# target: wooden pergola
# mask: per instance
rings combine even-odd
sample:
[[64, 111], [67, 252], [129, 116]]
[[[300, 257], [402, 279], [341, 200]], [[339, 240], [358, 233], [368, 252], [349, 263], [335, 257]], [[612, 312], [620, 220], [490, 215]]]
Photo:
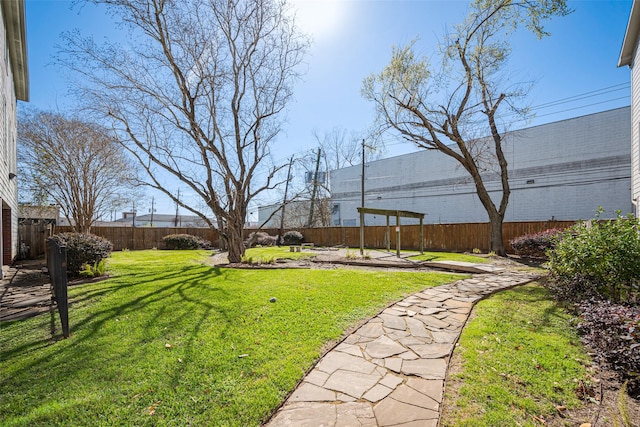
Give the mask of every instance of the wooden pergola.
[[425, 214], [407, 211], [397, 210], [390, 210], [359, 207], [357, 209], [360, 214], [360, 252], [362, 256], [364, 252], [364, 220], [365, 214], [384, 215], [386, 218], [387, 236], [389, 236], [387, 240], [387, 251], [390, 252], [390, 217], [395, 215], [396, 221], [396, 248], [397, 256], [400, 257], [400, 249], [401, 245], [400, 236], [400, 230], [401, 226], [400, 221], [400, 217], [414, 218], [418, 218], [420, 222], [419, 235], [419, 245], [421, 254], [424, 252], [423, 247], [423, 221]]

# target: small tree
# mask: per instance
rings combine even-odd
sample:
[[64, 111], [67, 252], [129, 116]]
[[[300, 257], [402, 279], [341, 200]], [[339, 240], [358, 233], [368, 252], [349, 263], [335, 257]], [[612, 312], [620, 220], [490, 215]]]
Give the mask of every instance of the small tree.
[[110, 131], [96, 124], [76, 118], [67, 117], [59, 113], [24, 110], [20, 112], [18, 124], [18, 152], [22, 178], [20, 182], [21, 188], [31, 195], [32, 202], [36, 204], [47, 204], [52, 201], [60, 206], [63, 213], [76, 232], [88, 233], [95, 221], [112, 209], [128, 203], [131, 197], [135, 197], [132, 187], [135, 179], [135, 165], [128, 159]]
[[[515, 107], [513, 102], [524, 94], [523, 90], [510, 83], [504, 72], [510, 51], [508, 36], [522, 23], [539, 37], [546, 35], [541, 22], [555, 15], [569, 14], [565, 0], [474, 0], [469, 18], [444, 39], [440, 72], [434, 71], [428, 59], [416, 57], [412, 44], [393, 50], [391, 61], [381, 73], [369, 76], [363, 83], [363, 95], [374, 103], [383, 126], [390, 128], [421, 148], [438, 151], [456, 160], [471, 175], [478, 196], [488, 215], [491, 226], [490, 249], [500, 256], [506, 254], [502, 236], [502, 226], [510, 195], [507, 160], [503, 151], [508, 121], [502, 110], [521, 114], [527, 111]], [[490, 180], [498, 180], [501, 191], [500, 200], [494, 201], [485, 183]]]

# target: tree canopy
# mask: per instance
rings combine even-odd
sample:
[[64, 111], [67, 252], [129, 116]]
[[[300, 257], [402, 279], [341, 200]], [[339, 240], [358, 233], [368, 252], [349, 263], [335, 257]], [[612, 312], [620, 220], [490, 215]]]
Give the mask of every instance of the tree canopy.
[[19, 116], [18, 125], [18, 153], [21, 172], [21, 189], [26, 191], [32, 202], [39, 205], [53, 203], [59, 205], [64, 215], [76, 231], [85, 233], [90, 231], [92, 225], [111, 210], [128, 204], [135, 195], [136, 167], [123, 151], [110, 130], [91, 122], [57, 113], [32, 110], [28, 111], [22, 110]]

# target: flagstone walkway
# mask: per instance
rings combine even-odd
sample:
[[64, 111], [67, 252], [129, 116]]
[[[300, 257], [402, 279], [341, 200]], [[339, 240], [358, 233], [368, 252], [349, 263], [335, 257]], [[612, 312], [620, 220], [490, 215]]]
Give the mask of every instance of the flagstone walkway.
[[5, 321], [19, 320], [37, 315], [49, 311], [51, 303], [51, 291], [48, 276], [42, 273], [42, 267], [40, 263], [33, 262], [10, 267], [3, 266], [3, 276], [0, 280], [0, 322]]
[[265, 427], [302, 426], [317, 427], [370, 426], [437, 427], [444, 390], [444, 382], [451, 353], [474, 304], [483, 297], [504, 289], [527, 283], [535, 279], [536, 275], [506, 270], [503, 274], [486, 274], [421, 291], [391, 306], [370, 320], [324, 356], [308, 374]]

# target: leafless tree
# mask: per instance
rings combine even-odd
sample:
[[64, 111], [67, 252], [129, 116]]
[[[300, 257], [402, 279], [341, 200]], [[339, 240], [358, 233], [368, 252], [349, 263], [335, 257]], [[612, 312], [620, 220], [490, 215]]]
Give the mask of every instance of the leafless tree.
[[[269, 164], [271, 143], [280, 131], [283, 111], [292, 94], [293, 84], [299, 75], [297, 70], [308, 45], [308, 39], [300, 34], [284, 0], [95, 0], [91, 3], [105, 4], [130, 32], [130, 40], [135, 41], [125, 48], [112, 43], [99, 45], [77, 33], [67, 34], [59, 58], [60, 62], [83, 76], [80, 92], [92, 111], [111, 122], [123, 145], [139, 162], [148, 175], [148, 185], [165, 193], [181, 206], [198, 215], [221, 234], [231, 262], [239, 262], [244, 254], [243, 233], [249, 203], [259, 194], [280, 184], [277, 173], [285, 166]], [[176, 198], [167, 184], [172, 180], [189, 189], [206, 203], [206, 211]]]
[[[444, 38], [441, 67], [434, 72], [427, 58], [419, 58], [414, 51], [415, 43], [393, 50], [391, 61], [382, 72], [365, 79], [362, 90], [365, 97], [375, 103], [381, 122], [421, 148], [439, 151], [453, 158], [467, 171], [474, 182], [477, 194], [487, 213], [491, 224], [491, 250], [500, 255], [506, 255], [501, 232], [510, 194], [507, 160], [502, 149], [513, 113], [524, 115], [528, 110], [516, 106], [515, 102], [526, 94], [525, 88], [511, 83], [505, 67], [510, 53], [509, 36], [519, 25], [523, 25], [540, 37], [547, 35], [541, 23], [554, 16], [563, 16], [570, 13], [565, 0], [477, 0], [472, 3], [472, 9], [469, 18]], [[496, 205], [486, 183], [497, 182], [502, 192]]]
[[26, 190], [35, 204], [47, 204], [51, 201], [58, 205], [76, 232], [88, 233], [95, 221], [108, 213], [110, 209], [120, 207], [129, 202], [131, 197], [135, 197], [137, 191], [134, 187], [136, 167], [126, 155], [110, 130], [96, 124], [55, 113], [31, 110], [21, 110], [18, 122], [18, 136], [21, 184], [21, 189]]
[[[314, 150], [296, 159], [297, 166], [303, 170], [304, 180], [299, 180], [291, 183], [289, 201], [297, 204], [291, 207], [293, 216], [300, 219], [304, 216], [302, 211], [306, 209], [308, 219], [308, 213], [312, 206], [311, 200], [315, 190], [315, 197], [313, 201], [313, 211], [312, 226], [317, 227], [330, 225], [331, 212], [330, 207], [330, 171], [360, 164], [363, 160], [362, 156], [363, 140], [366, 140], [365, 151], [365, 162], [381, 158], [384, 153], [384, 146], [378, 140], [377, 136], [354, 131], [350, 133], [346, 128], [336, 127], [324, 132], [313, 130], [313, 136], [320, 151], [320, 164], [317, 180], [315, 174], [318, 151]], [[289, 214], [285, 214], [284, 222], [295, 227], [309, 226], [308, 221], [298, 225]]]

